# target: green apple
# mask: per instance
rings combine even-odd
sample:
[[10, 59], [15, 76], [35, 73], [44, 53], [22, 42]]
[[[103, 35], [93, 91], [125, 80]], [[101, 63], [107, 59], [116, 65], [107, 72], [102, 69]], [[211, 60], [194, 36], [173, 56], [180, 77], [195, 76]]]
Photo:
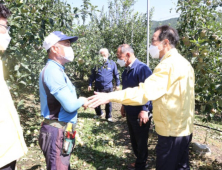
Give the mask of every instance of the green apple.
[[206, 30], [202, 30], [200, 33], [200, 37], [203, 38], [206, 36]]
[[212, 36], [215, 42], [217, 42], [219, 38], [217, 35], [213, 34]]
[[31, 134], [31, 132], [32, 131], [28, 130], [26, 132], [27, 135]]
[[221, 44], [220, 43], [216, 43], [216, 47], [219, 48], [220, 48]]
[[36, 134], [39, 132], [36, 128], [34, 131], [35, 135]]
[[78, 64], [83, 64], [84, 60], [81, 58], [78, 59]]
[[32, 143], [31, 142], [30, 147], [34, 147], [34, 143]]
[[190, 42], [188, 41], [186, 41], [184, 42], [185, 46], [189, 47], [190, 46]]
[[211, 1], [208, 0], [206, 3], [208, 7], [209, 6], [211, 5]]
[[192, 53], [193, 55], [193, 57], [195, 57], [199, 56], [199, 52], [197, 51], [196, 51]]
[[185, 36], [183, 36], [182, 39], [183, 42], [185, 42], [189, 41], [189, 37]]
[[113, 147], [113, 141], [109, 141], [108, 144], [109, 146]]
[[203, 62], [203, 58], [198, 58], [199, 62], [202, 63]]
[[215, 114], [216, 112], [217, 114], [217, 110], [213, 108], [212, 110], [211, 108], [211, 113]]
[[209, 51], [207, 49], [203, 49], [201, 52], [202, 57], [203, 56], [207, 56]]

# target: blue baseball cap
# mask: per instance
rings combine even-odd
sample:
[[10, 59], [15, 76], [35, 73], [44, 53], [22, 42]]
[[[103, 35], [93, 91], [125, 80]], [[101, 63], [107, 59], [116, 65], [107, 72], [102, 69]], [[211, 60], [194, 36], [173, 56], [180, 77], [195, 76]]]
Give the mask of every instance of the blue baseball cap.
[[78, 37], [76, 36], [68, 36], [63, 33], [59, 31], [55, 31], [51, 33], [46, 37], [45, 38], [43, 43], [43, 47], [47, 50], [55, 44], [60, 41], [66, 40], [70, 40], [70, 43], [74, 43], [73, 42], [77, 41]]

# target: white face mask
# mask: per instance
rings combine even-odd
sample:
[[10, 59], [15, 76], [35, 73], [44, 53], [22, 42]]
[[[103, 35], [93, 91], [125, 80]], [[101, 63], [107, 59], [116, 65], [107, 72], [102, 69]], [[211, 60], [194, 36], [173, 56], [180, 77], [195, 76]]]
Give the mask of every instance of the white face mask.
[[65, 47], [63, 48], [64, 50], [65, 55], [64, 58], [71, 62], [74, 60], [74, 52], [72, 48], [73, 47]]
[[120, 66], [120, 67], [124, 67], [126, 64], [127, 63], [123, 60], [118, 59], [117, 62]]
[[159, 55], [160, 51], [157, 46], [151, 45], [150, 44], [149, 51], [149, 52], [152, 58], [157, 59], [159, 59]]
[[108, 58], [104, 57], [103, 56], [103, 60], [104, 62], [108, 60]]
[[7, 31], [5, 34], [0, 34], [0, 46], [3, 47], [4, 51], [5, 50], [7, 49], [10, 42], [11, 38], [8, 33]]

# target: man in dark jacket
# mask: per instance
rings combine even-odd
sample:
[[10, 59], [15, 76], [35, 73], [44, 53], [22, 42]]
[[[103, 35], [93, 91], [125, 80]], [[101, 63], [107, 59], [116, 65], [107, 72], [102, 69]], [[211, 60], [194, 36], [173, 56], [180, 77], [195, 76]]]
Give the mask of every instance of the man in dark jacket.
[[[152, 102], [148, 102], [144, 105], [138, 106], [122, 105], [121, 112], [122, 116], [127, 118], [127, 122], [129, 130], [131, 142], [134, 153], [136, 157], [136, 161], [128, 166], [128, 169], [132, 170], [136, 169], [137, 170], [144, 170], [147, 166], [146, 162], [148, 155], [148, 148], [147, 146], [149, 129], [151, 121]], [[117, 54], [118, 59], [117, 62], [121, 67], [126, 67], [122, 75], [122, 81], [123, 89], [135, 87], [139, 85], [139, 83], [144, 82], [152, 73], [152, 72], [147, 65], [141, 62], [135, 57], [133, 49], [127, 44], [123, 44], [118, 47]], [[140, 121], [145, 120], [147, 121]]]
[[[106, 93], [113, 91], [113, 86], [112, 82], [113, 78], [115, 79], [116, 83], [116, 88], [118, 91], [120, 83], [118, 70], [117, 69], [116, 63], [111, 60], [108, 60], [109, 53], [108, 50], [109, 49], [103, 48], [101, 49], [100, 49], [99, 53], [103, 58], [105, 62], [104, 63], [102, 67], [97, 70], [95, 70], [95, 67], [92, 71], [92, 73], [89, 79], [89, 83], [88, 90], [89, 92], [92, 88], [91, 87], [93, 82], [95, 81], [95, 86], [94, 91], [101, 92], [108, 92]], [[105, 107], [106, 117], [107, 121], [113, 122], [112, 117], [111, 113], [112, 111], [112, 104], [110, 101]], [[100, 106], [99, 106], [95, 108], [96, 114], [95, 118], [98, 118], [102, 116], [103, 114], [103, 113]]]

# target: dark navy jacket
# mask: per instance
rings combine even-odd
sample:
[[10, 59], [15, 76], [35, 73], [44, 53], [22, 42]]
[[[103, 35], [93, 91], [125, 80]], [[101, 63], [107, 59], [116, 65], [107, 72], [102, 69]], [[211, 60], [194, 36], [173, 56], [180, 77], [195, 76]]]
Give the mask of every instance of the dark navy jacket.
[[[139, 85], [139, 83], [144, 82], [152, 73], [148, 66], [137, 59], [136, 59], [130, 68], [125, 68], [124, 72], [122, 74], [122, 85], [123, 85], [122, 89], [125, 89], [129, 87], [134, 87]], [[140, 106], [126, 106], [124, 105], [125, 110], [127, 114], [139, 114], [141, 110], [145, 111], [149, 111], [152, 112], [152, 102], [150, 101], [145, 104], [146, 105]]]
[[108, 89], [113, 88], [113, 86], [112, 82], [113, 78], [115, 78], [116, 84], [116, 86], [119, 86], [120, 84], [119, 75], [116, 64], [115, 62], [111, 60], [107, 60], [102, 67], [98, 69], [98, 71], [97, 73], [95, 69], [96, 68], [92, 69], [92, 73], [89, 79], [89, 86], [92, 86], [93, 81], [95, 81], [95, 88], [98, 89]]

